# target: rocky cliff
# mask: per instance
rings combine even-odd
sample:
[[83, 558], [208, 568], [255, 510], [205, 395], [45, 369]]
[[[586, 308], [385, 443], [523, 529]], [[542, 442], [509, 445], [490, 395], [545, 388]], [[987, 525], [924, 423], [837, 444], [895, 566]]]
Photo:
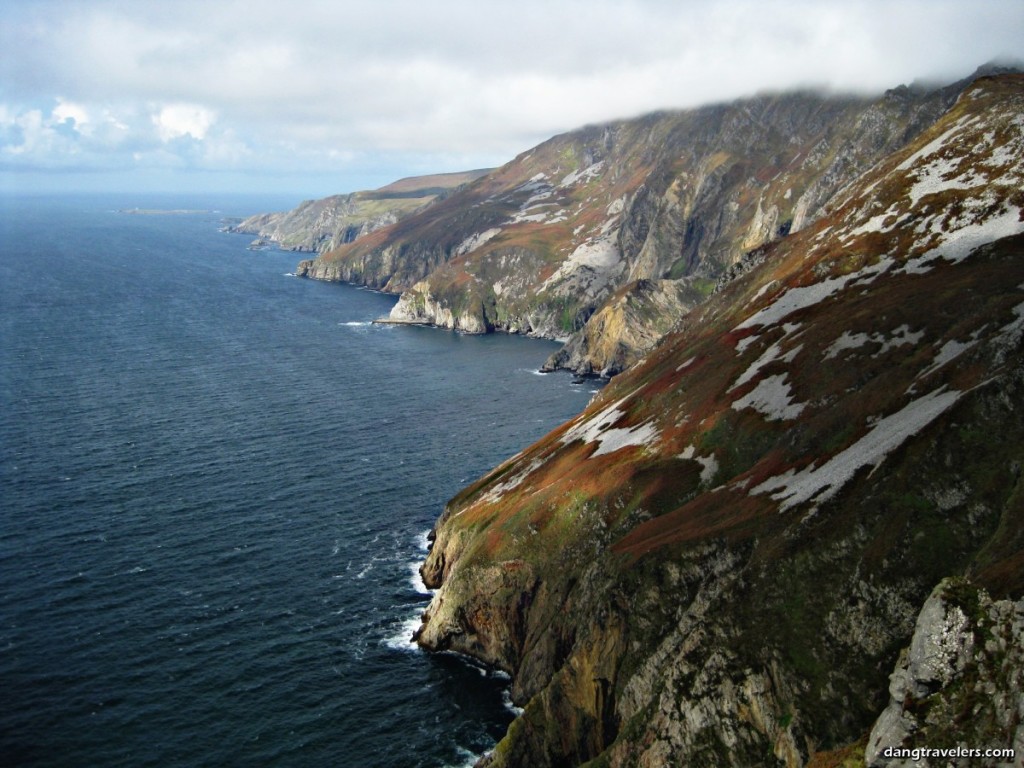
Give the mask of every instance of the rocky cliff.
[[570, 345], [548, 362], [547, 369], [566, 368], [583, 373], [616, 374], [644, 354], [694, 303], [710, 294], [720, 276], [747, 253], [807, 227], [845, 185], [933, 123], [951, 105], [965, 83], [937, 89], [899, 87], [877, 98], [831, 96], [804, 92], [762, 96], [732, 103], [593, 126], [550, 139], [454, 194], [394, 224], [300, 265], [299, 272], [311, 277], [351, 281], [402, 294], [390, 317], [393, 322], [425, 323], [472, 332], [497, 330], [571, 339]]
[[[868, 768], [917, 765], [913, 751], [931, 750], [929, 763], [957, 766], [977, 764], [981, 758], [990, 757], [989, 763], [1011, 764], [1024, 758], [1024, 601], [993, 601], [987, 593], [961, 580], [944, 580], [927, 600], [919, 615], [910, 644], [901, 654], [897, 667], [890, 679], [890, 702], [872, 729], [865, 754]], [[997, 757], [983, 752], [1009, 749], [1012, 753]]]
[[232, 232], [257, 235], [261, 239], [272, 242], [282, 249], [317, 253], [334, 249], [399, 220], [486, 173], [487, 169], [453, 174], [441, 174], [403, 179], [376, 190], [358, 192], [305, 201], [292, 211], [254, 215], [227, 229]]
[[[761, 192], [747, 203], [762, 215], [773, 205], [799, 230], [752, 257], [640, 362], [611, 382], [580, 415], [489, 473], [450, 501], [435, 527], [422, 578], [436, 591], [416, 638], [424, 648], [469, 654], [510, 673], [512, 698], [523, 710], [483, 766], [844, 765], [901, 765], [883, 751], [897, 745], [1013, 747], [1021, 740], [1020, 600], [1024, 592], [1024, 196], [1024, 76], [978, 79], [933, 126], [830, 196], [829, 209], [810, 221]], [[736, 251], [723, 247], [693, 251], [691, 277]], [[555, 196], [562, 181], [537, 178], [531, 194]], [[721, 229], [744, 250], [754, 217], [744, 227]], [[591, 136], [610, 154], [616, 145], [597, 128]], [[665, 286], [637, 282], [653, 303]], [[489, 176], [476, 183], [477, 194], [496, 194]], [[854, 123], [873, 106], [846, 106]], [[620, 214], [636, 206], [636, 192], [625, 195]], [[447, 297], [436, 282], [426, 281], [437, 302]], [[970, 761], [970, 765], [1008, 765], [993, 757]], [[505, 229], [490, 217], [480, 226]]]

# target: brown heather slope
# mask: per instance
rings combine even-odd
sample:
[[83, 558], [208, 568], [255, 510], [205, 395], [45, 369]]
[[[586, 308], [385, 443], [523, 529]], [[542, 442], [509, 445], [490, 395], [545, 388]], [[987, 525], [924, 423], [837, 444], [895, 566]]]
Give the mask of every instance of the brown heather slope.
[[666, 112], [586, 128], [552, 138], [453, 195], [368, 236], [299, 265], [297, 273], [321, 279], [350, 281], [403, 295], [391, 315], [391, 321], [428, 324], [471, 332], [505, 331], [571, 340], [545, 367], [611, 375], [633, 365], [685, 312], [707, 297], [722, 273], [748, 252], [808, 226], [842, 187], [933, 123], [953, 102], [965, 82], [935, 90], [900, 87], [876, 98], [799, 93], [776, 94], [680, 112]]
[[[761, 264], [747, 271], [697, 309], [639, 365], [615, 379], [581, 415], [500, 466], [448, 502], [421, 574], [436, 591], [416, 638], [423, 647], [467, 653], [511, 673], [513, 700], [525, 708], [484, 766], [823, 765], [855, 758], [883, 766], [886, 746], [1024, 747], [1024, 482], [1024, 76], [978, 79], [933, 127], [849, 186], [824, 218], [767, 249]], [[983, 759], [947, 764], [1000, 765]]]

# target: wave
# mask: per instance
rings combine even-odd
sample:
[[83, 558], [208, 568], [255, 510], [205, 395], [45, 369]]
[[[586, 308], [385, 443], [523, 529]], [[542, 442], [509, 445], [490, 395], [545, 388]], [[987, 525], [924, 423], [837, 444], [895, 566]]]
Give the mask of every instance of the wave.
[[427, 529], [416, 536], [415, 541], [417, 549], [417, 553], [414, 559], [406, 564], [411, 574], [410, 583], [414, 591], [418, 594], [428, 596], [433, 595], [433, 590], [427, 587], [423, 581], [419, 570], [424, 557], [429, 550], [430, 546], [429, 535], [431, 530]]
[[411, 573], [410, 582], [411, 586], [417, 594], [428, 596], [433, 595], [433, 590], [427, 587], [423, 581], [419, 569], [419, 560], [408, 563], [408, 566]]
[[472, 768], [483, 757], [488, 753], [483, 753], [479, 754], [475, 753], [470, 750], [460, 746], [455, 747], [459, 753], [460, 758], [464, 758], [465, 761], [455, 764], [447, 763], [444, 768]]
[[349, 321], [338, 323], [342, 326], [353, 327], [364, 327], [372, 325], [372, 323], [368, 321]]
[[375, 563], [376, 562], [372, 561], [364, 567], [356, 576], [355, 578], [360, 580], [364, 579], [369, 572], [374, 568]]
[[426, 529], [416, 536], [415, 541], [418, 549], [424, 553], [428, 552], [430, 548], [430, 541], [429, 537], [432, 529]]
[[418, 614], [414, 617], [402, 620], [393, 633], [382, 640], [383, 645], [393, 650], [408, 652], [419, 652], [419, 646], [414, 643], [412, 639], [413, 633], [420, 628], [421, 622]]
[[523, 714], [524, 709], [515, 705], [512, 701], [511, 696], [511, 691], [509, 687], [507, 687], [502, 690], [502, 700], [504, 705], [507, 710], [517, 717]]

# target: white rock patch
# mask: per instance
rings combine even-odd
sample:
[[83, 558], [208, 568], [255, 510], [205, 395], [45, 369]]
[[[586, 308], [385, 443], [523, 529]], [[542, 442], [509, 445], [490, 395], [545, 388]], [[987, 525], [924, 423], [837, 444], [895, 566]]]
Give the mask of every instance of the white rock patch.
[[576, 184], [577, 182], [584, 181], [597, 177], [600, 173], [604, 165], [604, 161], [599, 161], [584, 169], [572, 172], [566, 176], [559, 182], [558, 187], [563, 188]]
[[678, 455], [678, 458], [688, 460], [694, 460], [702, 465], [702, 470], [700, 476], [701, 481], [708, 484], [714, 477], [718, 470], [719, 466], [716, 458], [713, 453], [703, 457], [695, 455], [696, 450], [695, 446], [691, 444], [683, 452]]
[[519, 213], [507, 222], [510, 224], [517, 224], [526, 222], [551, 224], [566, 220], [567, 217], [562, 213], [560, 208], [553, 208], [555, 209], [536, 213], [529, 214], [523, 213]]
[[735, 389], [752, 380], [760, 371], [764, 367], [772, 362], [779, 361], [789, 363], [793, 361], [802, 348], [802, 344], [798, 345], [783, 355], [781, 349], [781, 342], [787, 337], [784, 337], [768, 348], [757, 360], [756, 359], [748, 368], [733, 384], [730, 390]]
[[805, 404], [799, 403], [792, 403], [790, 385], [786, 382], [787, 374], [780, 374], [765, 378], [743, 397], [736, 400], [730, 405], [733, 409], [738, 411], [748, 407], [752, 408], [762, 414], [768, 420], [789, 420], [797, 417], [805, 409]]
[[619, 406], [627, 400], [631, 395], [614, 402], [590, 419], [583, 421], [582, 417], [578, 417], [578, 421], [563, 435], [560, 441], [563, 444], [568, 444], [578, 440], [585, 442], [593, 442], [602, 431], [607, 429], [622, 418], [626, 414], [619, 410]]
[[625, 263], [615, 241], [614, 234], [584, 243], [577, 247], [565, 262], [540, 286], [538, 293], [552, 287], [558, 286], [561, 293], [582, 293], [588, 298], [593, 298], [616, 279], [626, 267]]
[[475, 250], [492, 239], [502, 231], [501, 228], [491, 228], [482, 232], [476, 233], [467, 238], [459, 244], [455, 250], [455, 255], [460, 256]]
[[958, 263], [964, 260], [978, 247], [992, 241], [1024, 232], [1024, 222], [1021, 221], [1020, 212], [1017, 208], [1009, 206], [1007, 210], [985, 221], [967, 225], [950, 234], [942, 244], [921, 258], [933, 258], [940, 257], [949, 262]]
[[854, 475], [859, 468], [870, 465], [877, 468], [888, 454], [951, 407], [963, 393], [955, 390], [947, 391], [941, 389], [916, 399], [897, 412], [876, 422], [868, 433], [855, 443], [817, 468], [812, 464], [799, 472], [791, 471], [769, 479], [751, 489], [750, 493], [763, 494], [774, 491], [772, 498], [780, 502], [780, 512], [809, 500], [824, 501], [834, 496]]
[[919, 373], [915, 380], [923, 378], [958, 357], [964, 352], [975, 346], [979, 340], [970, 340], [965, 342], [961, 342], [956, 340], [949, 340], [940, 349], [930, 366]]
[[530, 464], [510, 478], [499, 483], [488, 489], [487, 493], [481, 497], [481, 502], [492, 503], [497, 501], [506, 493], [516, 488], [532, 473], [543, 465], [545, 461], [537, 459], [531, 462]]
[[[898, 223], [899, 217], [895, 210], [889, 209], [882, 213], [873, 216], [861, 225], [848, 232], [844, 238], [844, 243], [849, 243], [854, 238], [863, 234], [888, 232]], [[889, 219], [893, 219], [889, 226], [883, 226], [884, 222]]]
[[949, 141], [978, 120], [975, 116], [970, 118], [962, 118], [955, 123], [940, 136], [916, 152], [901, 163], [895, 170], [908, 170], [919, 160], [940, 152]]
[[[1006, 325], [1000, 328], [998, 337], [995, 340], [996, 344], [1002, 348], [1001, 356], [1007, 351], [1014, 349], [1019, 343], [1022, 335], [1024, 335], [1024, 303], [1015, 306], [1014, 311], [1016, 318]], [[1018, 288], [1024, 289], [1023, 285]]]
[[607, 430], [596, 437], [599, 447], [589, 458], [593, 458], [601, 455], [608, 454], [629, 446], [648, 446], [654, 444], [660, 435], [659, 431], [652, 421], [634, 427], [621, 429], [617, 428]]
[[880, 258], [875, 264], [867, 266], [856, 272], [829, 278], [811, 285], [792, 288], [780, 295], [774, 302], [739, 324], [734, 330], [738, 330], [759, 325], [764, 326], [773, 325], [796, 311], [815, 305], [836, 294], [852, 282], [871, 281], [890, 267], [894, 262], [888, 258]]
[[618, 215], [624, 210], [625, 202], [625, 196], [622, 196], [613, 201], [609, 205], [606, 210], [607, 215], [612, 216]]
[[909, 326], [905, 324], [895, 329], [889, 337], [881, 333], [868, 334], [864, 333], [852, 333], [845, 331], [825, 352], [822, 360], [828, 360], [836, 357], [843, 351], [859, 348], [869, 343], [879, 344], [880, 348], [872, 357], [877, 357], [899, 346], [916, 344], [924, 337], [924, 331], [911, 332]]
[[659, 437], [660, 433], [654, 423], [650, 422], [627, 428], [611, 428], [626, 414], [618, 408], [627, 400], [633, 396], [635, 392], [608, 406], [592, 418], [584, 422], [578, 422], [563, 435], [560, 441], [564, 445], [579, 440], [587, 444], [598, 443], [598, 449], [592, 454], [591, 458], [613, 452], [629, 446], [652, 445]]
[[777, 281], [771, 280], [763, 285], [754, 295], [751, 300], [752, 302], [756, 301], [760, 298], [777, 284]]

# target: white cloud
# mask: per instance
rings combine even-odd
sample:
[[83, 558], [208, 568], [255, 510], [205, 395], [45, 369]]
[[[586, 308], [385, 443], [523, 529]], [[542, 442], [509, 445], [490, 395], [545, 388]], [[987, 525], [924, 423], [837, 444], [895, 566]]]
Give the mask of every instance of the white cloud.
[[167, 142], [177, 138], [188, 136], [194, 139], [200, 140], [204, 139], [215, 120], [214, 113], [200, 106], [187, 104], [170, 104], [162, 107], [152, 116], [152, 120], [162, 141]]
[[177, 151], [184, 166], [310, 171], [350, 168], [363, 163], [500, 162], [553, 134], [587, 123], [803, 85], [876, 91], [921, 77], [950, 81], [997, 55], [1020, 55], [1024, 29], [1020, 0], [999, 0], [970, 4], [955, 0], [870, 0], [858, 4], [837, 0], [707, 0], [703, 2], [656, 0], [560, 0], [481, 3], [471, 0], [348, 0], [254, 0], [213, 3], [197, 0], [161, 4], [63, 0], [37, 1], [6, 8], [0, 38], [6, 56], [0, 72], [0, 99], [20, 123], [0, 137], [0, 157], [59, 166], [63, 152], [68, 163], [101, 162], [105, 151], [114, 166]]
[[68, 121], [72, 121], [75, 129], [82, 133], [89, 130], [90, 119], [87, 109], [81, 105], [66, 101], [58, 97], [58, 104], [53, 110], [51, 114], [52, 119], [59, 123]]

